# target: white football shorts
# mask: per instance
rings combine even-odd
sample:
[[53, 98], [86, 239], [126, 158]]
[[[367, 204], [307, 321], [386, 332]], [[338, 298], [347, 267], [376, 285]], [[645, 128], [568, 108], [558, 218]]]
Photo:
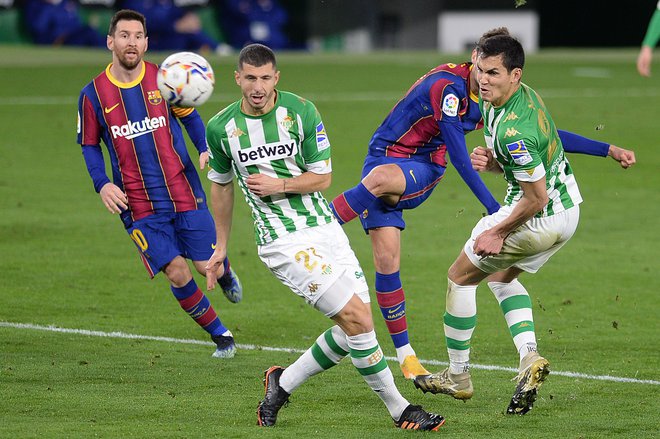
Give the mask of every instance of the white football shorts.
[[476, 237], [484, 231], [493, 227], [509, 216], [513, 210], [513, 206], [502, 206], [498, 212], [481, 219], [473, 229], [470, 237], [464, 246], [464, 251], [472, 263], [481, 270], [487, 273], [492, 273], [505, 270], [513, 266], [530, 273], [536, 273], [548, 260], [554, 254], [573, 236], [579, 221], [579, 204], [571, 208], [548, 217], [532, 218], [509, 235], [504, 241], [504, 245], [500, 254], [482, 258], [474, 253], [473, 249]]
[[[281, 237], [272, 242], [258, 246], [258, 255], [262, 261], [278, 279], [299, 296], [329, 317], [333, 316], [341, 310], [355, 293], [366, 303], [370, 302], [367, 283], [361, 267], [350, 246], [347, 236], [340, 225], [335, 220], [328, 224], [302, 229]], [[336, 283], [338, 288], [332, 288]], [[336, 282], [341, 278], [342, 282]]]

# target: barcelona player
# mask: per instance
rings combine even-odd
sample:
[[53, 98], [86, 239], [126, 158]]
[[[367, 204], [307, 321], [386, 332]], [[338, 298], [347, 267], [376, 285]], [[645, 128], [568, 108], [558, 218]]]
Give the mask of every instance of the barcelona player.
[[[364, 229], [370, 236], [376, 273], [375, 286], [378, 303], [395, 347], [402, 372], [409, 379], [429, 373], [420, 363], [409, 340], [404, 291], [400, 275], [401, 231], [405, 229], [403, 210], [416, 208], [426, 200], [443, 177], [449, 158], [461, 177], [490, 214], [496, 212], [500, 207], [471, 165], [464, 136], [468, 132], [482, 128], [483, 124], [478, 104], [478, 86], [474, 64], [477, 54], [476, 48], [472, 53], [471, 62], [439, 65], [420, 78], [394, 107], [372, 137], [359, 184], [336, 197], [330, 205], [340, 223], [345, 223], [359, 216]], [[560, 132], [567, 151], [612, 157], [625, 168], [635, 163], [634, 152], [567, 132]], [[497, 28], [484, 33], [479, 43], [492, 36], [508, 34], [507, 28]]]
[[[209, 334], [217, 346], [214, 357], [225, 358], [233, 357], [236, 349], [232, 333], [224, 326], [204, 293], [198, 288], [186, 259], [190, 259], [198, 272], [205, 275], [204, 268], [215, 247], [215, 227], [196, 168], [187, 152], [180, 121], [185, 127], [200, 155], [199, 165], [202, 169], [209, 163], [204, 124], [194, 108], [171, 108], [162, 98], [157, 87], [157, 66], [142, 59], [148, 47], [145, 18], [133, 10], [121, 10], [112, 17], [106, 44], [112, 52], [112, 63], [82, 89], [79, 100], [77, 141], [81, 145], [86, 166], [103, 203], [110, 212], [119, 215], [151, 278], [161, 270], [168, 278], [172, 292], [182, 308]], [[223, 276], [218, 280], [229, 301], [238, 302], [242, 297], [242, 288], [238, 278], [225, 257]], [[113, 181], [106, 175], [103, 155], [100, 144], [101, 139], [105, 143], [111, 162]]]

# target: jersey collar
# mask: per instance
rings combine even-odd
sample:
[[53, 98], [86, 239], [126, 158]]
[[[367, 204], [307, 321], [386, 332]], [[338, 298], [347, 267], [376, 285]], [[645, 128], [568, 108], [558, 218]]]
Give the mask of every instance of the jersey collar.
[[105, 71], [106, 74], [111, 83], [112, 83], [118, 87], [123, 88], [131, 88], [135, 86], [141, 82], [144, 77], [146, 69], [146, 65], [145, 65], [144, 61], [141, 61], [141, 69], [140, 73], [137, 78], [133, 81], [129, 82], [122, 82], [117, 79], [111, 74], [110, 70], [112, 63], [108, 64]]

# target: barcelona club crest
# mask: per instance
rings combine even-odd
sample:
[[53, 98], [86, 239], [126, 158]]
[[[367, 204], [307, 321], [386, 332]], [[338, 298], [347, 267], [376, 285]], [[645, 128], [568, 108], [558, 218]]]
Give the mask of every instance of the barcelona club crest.
[[147, 94], [147, 98], [149, 102], [153, 105], [159, 105], [162, 101], [163, 100], [161, 95], [160, 90], [154, 90], [152, 91], [148, 91]]

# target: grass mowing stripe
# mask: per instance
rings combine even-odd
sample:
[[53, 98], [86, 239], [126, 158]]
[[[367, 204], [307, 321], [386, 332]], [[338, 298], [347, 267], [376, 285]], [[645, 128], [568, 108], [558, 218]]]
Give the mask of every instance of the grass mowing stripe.
[[[0, 321], [0, 327], [20, 329], [28, 329], [89, 336], [158, 341], [176, 343], [205, 345], [214, 346], [215, 344], [211, 342], [193, 339], [181, 339], [169, 337], [141, 335], [137, 334], [130, 334], [117, 331], [110, 332], [68, 328], [63, 328], [52, 325], [47, 326], [24, 323], [19, 323]], [[553, 370], [551, 375], [604, 381], [621, 382], [639, 384], [660, 385], [660, 381], [654, 380], [644, 380], [633, 378], [604, 375], [592, 375], [575, 372], [565, 372]], [[260, 350], [282, 352], [303, 353], [304, 350], [292, 348], [261, 346], [246, 344], [237, 344], [237, 348], [248, 350]], [[519, 371], [513, 368], [493, 365], [484, 365], [472, 364], [471, 368], [494, 371], [505, 371], [517, 373]], [[439, 366], [446, 365], [448, 363], [436, 360], [427, 360], [419, 359], [422, 363]], [[391, 362], [398, 362], [396, 357], [384, 357]]]
[[[539, 88], [539, 93], [548, 99], [602, 98], [660, 97], [660, 89], [651, 88], [647, 89], [636, 88], [622, 89], [612, 92], [599, 89], [583, 89], [579, 90], [546, 88]], [[305, 97], [314, 102], [395, 102], [401, 98], [402, 92], [368, 92], [346, 93], [307, 93]], [[68, 105], [77, 104], [77, 96], [5, 96], [0, 98], [0, 106], [30, 105], [41, 106]], [[236, 98], [236, 94], [217, 93], [209, 98], [208, 102], [228, 102]]]

